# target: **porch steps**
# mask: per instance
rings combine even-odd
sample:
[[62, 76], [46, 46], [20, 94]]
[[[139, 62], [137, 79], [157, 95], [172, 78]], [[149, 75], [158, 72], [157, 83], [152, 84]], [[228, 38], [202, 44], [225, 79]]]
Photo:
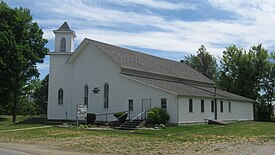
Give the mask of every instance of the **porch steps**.
[[145, 120], [133, 120], [131, 123], [130, 120], [128, 120], [124, 122], [118, 129], [123, 130], [134, 130], [139, 128], [140, 127], [145, 125]]

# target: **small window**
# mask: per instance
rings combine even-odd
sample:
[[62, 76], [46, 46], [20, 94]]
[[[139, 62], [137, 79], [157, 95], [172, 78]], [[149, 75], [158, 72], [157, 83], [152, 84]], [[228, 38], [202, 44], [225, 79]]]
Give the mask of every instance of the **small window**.
[[220, 112], [223, 113], [223, 101], [220, 101]]
[[192, 99], [189, 99], [189, 112], [193, 112], [193, 103]]
[[133, 111], [133, 99], [129, 99], [128, 102], [129, 111]]
[[167, 99], [165, 98], [161, 98], [161, 108], [166, 111], [167, 109]]
[[58, 92], [58, 105], [63, 105], [63, 89], [60, 88]]
[[108, 83], [105, 83], [104, 86], [104, 108], [108, 108], [109, 104], [109, 87]]
[[66, 52], [66, 39], [64, 37], [61, 39], [60, 48], [60, 52]]
[[204, 112], [204, 100], [201, 100], [201, 112]]
[[213, 114], [214, 110], [214, 100], [211, 100], [211, 111]]
[[85, 85], [84, 90], [84, 105], [88, 105], [88, 87], [89, 86]]
[[228, 105], [229, 112], [231, 112], [231, 102], [229, 102]]

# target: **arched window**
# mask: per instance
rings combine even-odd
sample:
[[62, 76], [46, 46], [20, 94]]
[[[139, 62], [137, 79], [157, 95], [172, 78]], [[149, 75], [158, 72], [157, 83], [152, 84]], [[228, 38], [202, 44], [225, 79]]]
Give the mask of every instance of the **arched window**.
[[66, 52], [66, 39], [63, 37], [61, 40], [60, 48], [60, 52]]
[[105, 83], [104, 86], [104, 108], [108, 108], [109, 100], [109, 87], [108, 83]]
[[88, 105], [88, 85], [85, 85], [84, 90], [84, 105]]
[[63, 105], [63, 89], [60, 88], [58, 92], [58, 103], [59, 105]]

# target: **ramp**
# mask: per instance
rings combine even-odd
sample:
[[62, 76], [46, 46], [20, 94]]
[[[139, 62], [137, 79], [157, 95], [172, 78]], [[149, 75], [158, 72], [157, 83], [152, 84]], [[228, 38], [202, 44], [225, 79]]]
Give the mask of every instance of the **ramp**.
[[217, 120], [214, 120], [208, 119], [208, 124], [222, 125], [228, 125], [228, 123], [226, 122], [221, 121]]

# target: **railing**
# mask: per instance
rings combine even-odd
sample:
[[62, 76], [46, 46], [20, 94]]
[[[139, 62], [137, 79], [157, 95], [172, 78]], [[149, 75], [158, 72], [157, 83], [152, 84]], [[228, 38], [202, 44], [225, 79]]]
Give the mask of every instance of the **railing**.
[[[106, 113], [100, 114], [96, 114], [96, 116], [100, 116], [105, 115], [106, 124], [108, 121], [108, 115], [112, 115], [116, 113], [116, 112], [112, 113]], [[125, 113], [119, 117], [119, 118], [128, 113], [127, 111], [122, 111]]]
[[137, 119], [143, 114], [145, 114], [145, 118], [146, 118], [146, 114], [147, 110], [143, 111], [137, 115], [137, 116], [130, 120], [130, 122], [131, 122]]
[[128, 114], [127, 110], [126, 112], [125, 110], [124, 113], [116, 119], [118, 119], [118, 120], [126, 114]]

